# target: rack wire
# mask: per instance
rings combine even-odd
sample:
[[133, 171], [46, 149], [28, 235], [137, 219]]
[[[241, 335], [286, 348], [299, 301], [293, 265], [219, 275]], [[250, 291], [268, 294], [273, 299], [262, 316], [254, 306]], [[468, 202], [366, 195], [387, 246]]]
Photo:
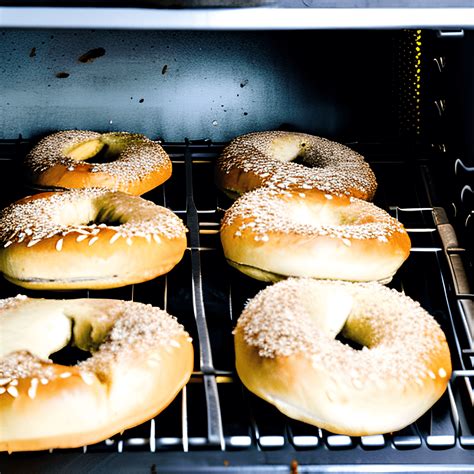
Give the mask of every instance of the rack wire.
[[[22, 468], [34, 466], [37, 473], [46, 466], [67, 464], [69, 472], [92, 465], [97, 473], [120, 467], [159, 466], [165, 472], [186, 468], [198, 472], [206, 472], [211, 467], [252, 469], [259, 465], [262, 472], [280, 467], [287, 471], [299, 465], [316, 466], [322, 471], [351, 466], [351, 471], [370, 464], [372, 469], [391, 463], [391, 470], [474, 470], [474, 349], [472, 333], [472, 295], [465, 272], [464, 249], [460, 247], [444, 210], [431, 189], [432, 171], [424, 156], [416, 152], [407, 153], [377, 145], [359, 147], [368, 158], [380, 182], [375, 202], [403, 222], [412, 240], [411, 256], [389, 285], [416, 299], [438, 320], [447, 335], [452, 355], [454, 372], [447, 391], [436, 405], [416, 422], [399, 432], [386, 435], [355, 437], [337, 435], [287, 418], [270, 405], [249, 393], [240, 383], [234, 371], [232, 330], [246, 301], [266, 285], [248, 278], [227, 266], [219, 243], [219, 223], [224, 211], [232, 203], [213, 185], [213, 165], [223, 146], [207, 140], [186, 141], [182, 143], [163, 143], [173, 162], [173, 174], [170, 180], [144, 197], [171, 209], [184, 220], [188, 229], [188, 248], [183, 261], [167, 275], [152, 281], [115, 290], [80, 291], [64, 293], [21, 291], [29, 296], [62, 297], [103, 297], [129, 299], [157, 305], [176, 315], [193, 337], [195, 345], [195, 370], [189, 383], [173, 403], [158, 417], [101, 443], [77, 449], [57, 450], [50, 453], [18, 453], [0, 456], [5, 472], [21, 472]], [[30, 146], [30, 142], [20, 140], [0, 142], [0, 163], [3, 179], [0, 204], [4, 205], [32, 191], [22, 184], [21, 158]], [[0, 286], [0, 297], [18, 294], [18, 288], [6, 282]], [[403, 181], [403, 194], [398, 188]]]

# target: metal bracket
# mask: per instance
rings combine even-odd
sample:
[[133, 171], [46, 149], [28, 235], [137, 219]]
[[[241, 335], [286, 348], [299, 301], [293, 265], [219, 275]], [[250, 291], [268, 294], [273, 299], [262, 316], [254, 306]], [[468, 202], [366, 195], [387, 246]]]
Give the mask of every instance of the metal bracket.
[[437, 30], [437, 37], [440, 38], [463, 38], [464, 36], [464, 29], [445, 29], [443, 30]]
[[464, 312], [467, 326], [470, 332], [469, 337], [472, 345], [474, 338], [474, 295], [471, 291], [469, 283], [461, 256], [465, 253], [465, 249], [460, 247], [457, 238], [454, 228], [449, 222], [447, 215], [444, 209], [440, 207], [434, 207], [432, 211], [434, 221], [440, 236], [447, 261], [453, 284], [455, 295]]
[[460, 171], [463, 172], [470, 174], [468, 173], [474, 173], [474, 167], [470, 167], [464, 164], [464, 162], [459, 158], [457, 158], [454, 164], [455, 174], [458, 175]]

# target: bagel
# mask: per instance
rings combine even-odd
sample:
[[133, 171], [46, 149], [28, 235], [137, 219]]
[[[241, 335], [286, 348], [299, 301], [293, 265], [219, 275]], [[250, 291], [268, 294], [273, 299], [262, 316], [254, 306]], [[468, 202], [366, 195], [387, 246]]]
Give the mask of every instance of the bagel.
[[325, 194], [315, 190], [304, 193], [293, 191], [278, 191], [268, 188], [261, 188], [241, 196], [226, 212], [222, 221], [220, 235], [225, 257], [229, 264], [251, 277], [265, 281], [277, 281], [289, 276], [358, 281], [368, 281], [375, 280], [388, 282], [409, 255], [410, 240], [402, 224], [381, 209], [371, 203], [354, 198]]
[[[175, 319], [160, 309], [139, 303], [100, 299], [56, 300], [33, 299], [20, 296], [0, 301], [0, 331], [2, 338], [0, 349], [0, 450], [9, 452], [77, 447], [98, 442], [154, 417], [168, 405], [187, 382], [193, 369], [193, 347], [189, 336]], [[49, 361], [49, 356], [69, 344], [92, 354], [89, 358], [71, 367]]]
[[[91, 131], [70, 130], [57, 132], [42, 139], [26, 157], [25, 164], [31, 183], [37, 187], [70, 189], [75, 188], [101, 187], [136, 195], [140, 195], [163, 183], [171, 176], [172, 170], [171, 160], [160, 145], [142, 135], [123, 132], [99, 133]], [[97, 163], [85, 161], [97, 158], [99, 154], [112, 161]]]
[[186, 248], [185, 228], [180, 218], [171, 211], [139, 197], [101, 189], [82, 189], [60, 192], [41, 193], [21, 200], [9, 206], [0, 213], [0, 270], [8, 280], [22, 287], [34, 289], [89, 289], [112, 288], [150, 280], [171, 270], [181, 259]]
[[[225, 148], [216, 165], [216, 185], [233, 199], [244, 193], [263, 186], [284, 190], [294, 190], [305, 191], [311, 189], [317, 189], [329, 194], [342, 194], [368, 200], [373, 198], [377, 185], [374, 173], [361, 155], [341, 144], [309, 134], [275, 131], [250, 133], [236, 138]], [[300, 157], [302, 164], [291, 162]]]
[[[274, 405], [282, 412], [290, 417], [339, 434], [359, 436], [389, 433], [403, 428], [416, 420], [438, 400], [446, 389], [452, 370], [449, 350], [444, 333], [435, 320], [412, 299], [375, 282], [361, 284], [344, 282], [319, 281], [308, 279], [289, 279], [266, 288], [248, 303], [237, 323], [235, 334], [236, 367], [239, 377], [249, 390]], [[340, 332], [346, 338], [363, 346], [360, 351], [334, 338]]]

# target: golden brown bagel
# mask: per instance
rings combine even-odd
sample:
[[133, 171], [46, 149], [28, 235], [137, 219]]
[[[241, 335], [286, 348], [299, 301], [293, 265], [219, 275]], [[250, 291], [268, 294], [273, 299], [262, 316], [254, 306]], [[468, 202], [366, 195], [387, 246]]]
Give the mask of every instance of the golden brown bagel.
[[[42, 188], [60, 188], [64, 189], [98, 187], [121, 191], [135, 195], [140, 195], [163, 183], [171, 176], [172, 168], [171, 160], [161, 146], [142, 135], [123, 132], [99, 133], [90, 131], [71, 130], [57, 132], [42, 139], [26, 157], [25, 164], [30, 176], [31, 183]], [[101, 152], [109, 162], [97, 163], [86, 161], [93, 159]]]
[[402, 225], [383, 210], [370, 203], [358, 199], [332, 195], [313, 190], [306, 193], [291, 191], [276, 191], [269, 188], [261, 188], [241, 196], [225, 213], [221, 227], [221, 239], [225, 256], [229, 263], [244, 273], [263, 281], [276, 281], [289, 276], [365, 281], [375, 280], [388, 281], [407, 258], [410, 250], [410, 240]]
[[[139, 303], [101, 299], [55, 300], [29, 299], [21, 296], [0, 301], [0, 331], [2, 338], [0, 349], [0, 451], [19, 451], [77, 447], [98, 442], [155, 416], [169, 404], [189, 379], [193, 366], [193, 349], [190, 337], [176, 320], [160, 309]], [[59, 365], [48, 360], [49, 355], [65, 347], [68, 343], [93, 354], [88, 359], [73, 366]]]
[[[274, 131], [251, 133], [235, 138], [224, 150], [216, 165], [216, 184], [231, 197], [235, 198], [244, 193], [263, 186], [284, 190], [300, 190], [317, 189], [327, 193], [348, 195], [371, 201], [377, 186], [374, 174], [362, 156], [344, 145], [315, 136], [301, 133]], [[303, 164], [291, 162], [299, 157]]]
[[185, 228], [180, 218], [171, 211], [139, 197], [100, 189], [84, 189], [40, 194], [18, 201], [0, 212], [0, 269], [8, 280], [25, 288], [48, 289], [112, 288], [150, 280], [171, 270], [181, 259], [186, 248]]
[[[271, 403], [288, 416], [340, 434], [359, 436], [387, 433], [401, 429], [418, 419], [439, 399], [445, 390], [451, 374], [450, 352], [444, 334], [435, 320], [413, 300], [375, 282], [360, 284], [299, 279], [289, 279], [266, 288], [248, 303], [239, 320], [234, 333], [237, 373], [246, 387], [260, 397]], [[340, 331], [344, 337], [363, 346], [362, 350], [355, 349], [334, 338]]]

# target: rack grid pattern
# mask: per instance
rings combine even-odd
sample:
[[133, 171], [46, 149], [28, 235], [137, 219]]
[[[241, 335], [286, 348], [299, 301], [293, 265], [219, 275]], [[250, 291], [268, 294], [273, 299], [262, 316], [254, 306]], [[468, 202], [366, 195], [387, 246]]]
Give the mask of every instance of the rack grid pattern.
[[[400, 432], [387, 435], [356, 437], [338, 435], [289, 419], [242, 387], [234, 371], [232, 330], [245, 302], [266, 285], [241, 275], [226, 265], [219, 242], [219, 223], [224, 211], [232, 203], [213, 185], [213, 164], [223, 145], [205, 141], [163, 144], [173, 162], [173, 176], [169, 181], [144, 197], [171, 209], [185, 221], [188, 229], [188, 249], [182, 262], [167, 275], [152, 281], [115, 290], [81, 291], [63, 293], [20, 291], [30, 296], [53, 297], [102, 297], [130, 299], [160, 306], [177, 316], [195, 340], [195, 371], [190, 382], [172, 404], [156, 418], [101, 443], [77, 449], [56, 450], [51, 453], [18, 453], [0, 456], [0, 462], [9, 473], [34, 466], [38, 471], [67, 463], [72, 472], [94, 465], [94, 472], [106, 472], [119, 467], [158, 466], [166, 472], [184, 468], [196, 471], [235, 467], [251, 469], [263, 464], [288, 470], [300, 464], [327, 470], [349, 465], [354, 470], [363, 465], [379, 466], [389, 464], [400, 470], [452, 470], [461, 468], [474, 471], [474, 380], [472, 335], [469, 328], [469, 305], [474, 300], [465, 283], [461, 290], [454, 280], [457, 276], [451, 256], [463, 256], [463, 249], [447, 245], [445, 229], [449, 225], [444, 210], [438, 206], [430, 186], [432, 178], [429, 163], [418, 156], [401, 158], [397, 151], [388, 153], [380, 146], [359, 147], [368, 158], [379, 180], [376, 202], [404, 223], [412, 240], [412, 254], [390, 285], [419, 301], [439, 321], [447, 335], [452, 355], [454, 373], [447, 392], [433, 408], [415, 423]], [[2, 206], [33, 191], [21, 185], [21, 160], [31, 143], [21, 140], [0, 143], [0, 165], [4, 182], [0, 199]], [[2, 281], [0, 297], [18, 294], [19, 288]], [[404, 182], [403, 194], [398, 187], [399, 182]]]

